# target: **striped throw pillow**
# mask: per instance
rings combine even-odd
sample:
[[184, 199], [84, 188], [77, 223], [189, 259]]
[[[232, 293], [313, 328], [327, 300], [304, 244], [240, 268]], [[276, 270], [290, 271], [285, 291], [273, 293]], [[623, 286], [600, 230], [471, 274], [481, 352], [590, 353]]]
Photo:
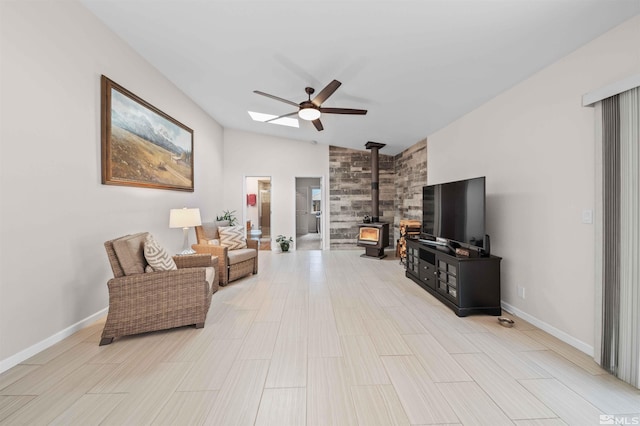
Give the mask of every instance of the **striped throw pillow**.
[[243, 226], [230, 226], [226, 227], [219, 227], [218, 230], [220, 237], [220, 245], [229, 249], [229, 250], [242, 249], [247, 247], [246, 240], [245, 231]]
[[155, 271], [163, 271], [176, 270], [177, 266], [172, 258], [155, 240], [150, 233], [146, 238], [144, 244], [144, 255], [150, 267]]

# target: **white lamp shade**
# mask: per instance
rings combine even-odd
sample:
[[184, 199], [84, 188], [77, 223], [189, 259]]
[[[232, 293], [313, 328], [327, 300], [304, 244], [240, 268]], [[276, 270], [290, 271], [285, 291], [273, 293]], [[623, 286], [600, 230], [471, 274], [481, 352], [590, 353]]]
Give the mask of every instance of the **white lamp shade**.
[[170, 228], [186, 228], [193, 227], [201, 225], [201, 218], [199, 208], [184, 208], [180, 209], [170, 209]]
[[312, 108], [303, 108], [299, 110], [298, 114], [300, 118], [308, 121], [312, 121], [317, 119], [321, 117], [321, 113], [318, 109]]

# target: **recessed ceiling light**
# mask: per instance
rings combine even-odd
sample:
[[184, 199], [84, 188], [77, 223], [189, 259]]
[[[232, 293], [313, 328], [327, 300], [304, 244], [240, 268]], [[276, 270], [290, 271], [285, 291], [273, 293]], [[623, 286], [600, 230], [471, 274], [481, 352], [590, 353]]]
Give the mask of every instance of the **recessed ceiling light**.
[[[270, 120], [269, 124], [275, 124], [287, 126], [292, 127], [299, 128], [299, 124], [298, 119], [290, 117], [284, 117], [277, 120], [271, 121]], [[278, 117], [275, 115], [267, 114], [258, 112], [248, 111], [249, 114], [254, 121], [265, 122], [272, 119]]]

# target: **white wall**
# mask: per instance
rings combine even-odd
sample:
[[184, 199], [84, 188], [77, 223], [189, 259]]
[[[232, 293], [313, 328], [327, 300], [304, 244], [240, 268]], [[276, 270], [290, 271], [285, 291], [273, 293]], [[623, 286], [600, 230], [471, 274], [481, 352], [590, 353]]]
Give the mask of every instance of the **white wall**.
[[[295, 177], [323, 177], [323, 199], [327, 199], [329, 164], [328, 146], [301, 141], [292, 140], [229, 129], [224, 130], [224, 209], [243, 211], [243, 188], [245, 176], [271, 176], [271, 207], [272, 241], [279, 234], [295, 237]], [[328, 215], [324, 215], [322, 229], [328, 229]], [[324, 241], [326, 249], [328, 246], [328, 237]]]
[[[104, 241], [132, 232], [149, 231], [171, 252], [179, 252], [183, 231], [168, 228], [169, 208], [200, 207], [204, 212], [221, 210], [222, 193], [222, 128], [116, 36], [82, 6], [74, 2], [1, 2], [1, 83], [0, 170], [1, 213], [0, 228], [0, 372], [63, 336], [64, 330], [108, 307], [107, 281], [112, 275], [103, 245]], [[102, 185], [100, 151], [100, 74], [105, 75], [194, 130], [195, 193]]]
[[[429, 184], [483, 175], [487, 177], [487, 231], [491, 238], [493, 253], [502, 257], [502, 300], [517, 312], [584, 351], [591, 352], [594, 344], [594, 225], [581, 223], [582, 209], [594, 209], [594, 172], [595, 116], [593, 108], [581, 108], [582, 94], [640, 72], [640, 17], [636, 17], [581, 48], [443, 129], [428, 137], [428, 180]], [[517, 286], [525, 287], [525, 300], [517, 296]]]

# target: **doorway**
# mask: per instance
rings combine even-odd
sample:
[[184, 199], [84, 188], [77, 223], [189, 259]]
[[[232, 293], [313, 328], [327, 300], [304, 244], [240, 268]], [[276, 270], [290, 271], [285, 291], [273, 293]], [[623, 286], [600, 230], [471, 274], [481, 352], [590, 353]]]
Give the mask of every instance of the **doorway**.
[[323, 215], [323, 203], [321, 185], [321, 178], [308, 178], [296, 177], [296, 250], [321, 250], [323, 245], [323, 231], [322, 227]]
[[259, 240], [259, 250], [271, 250], [271, 177], [261, 176], [247, 176], [245, 181], [246, 195], [246, 199], [245, 216], [247, 224], [247, 238]]

